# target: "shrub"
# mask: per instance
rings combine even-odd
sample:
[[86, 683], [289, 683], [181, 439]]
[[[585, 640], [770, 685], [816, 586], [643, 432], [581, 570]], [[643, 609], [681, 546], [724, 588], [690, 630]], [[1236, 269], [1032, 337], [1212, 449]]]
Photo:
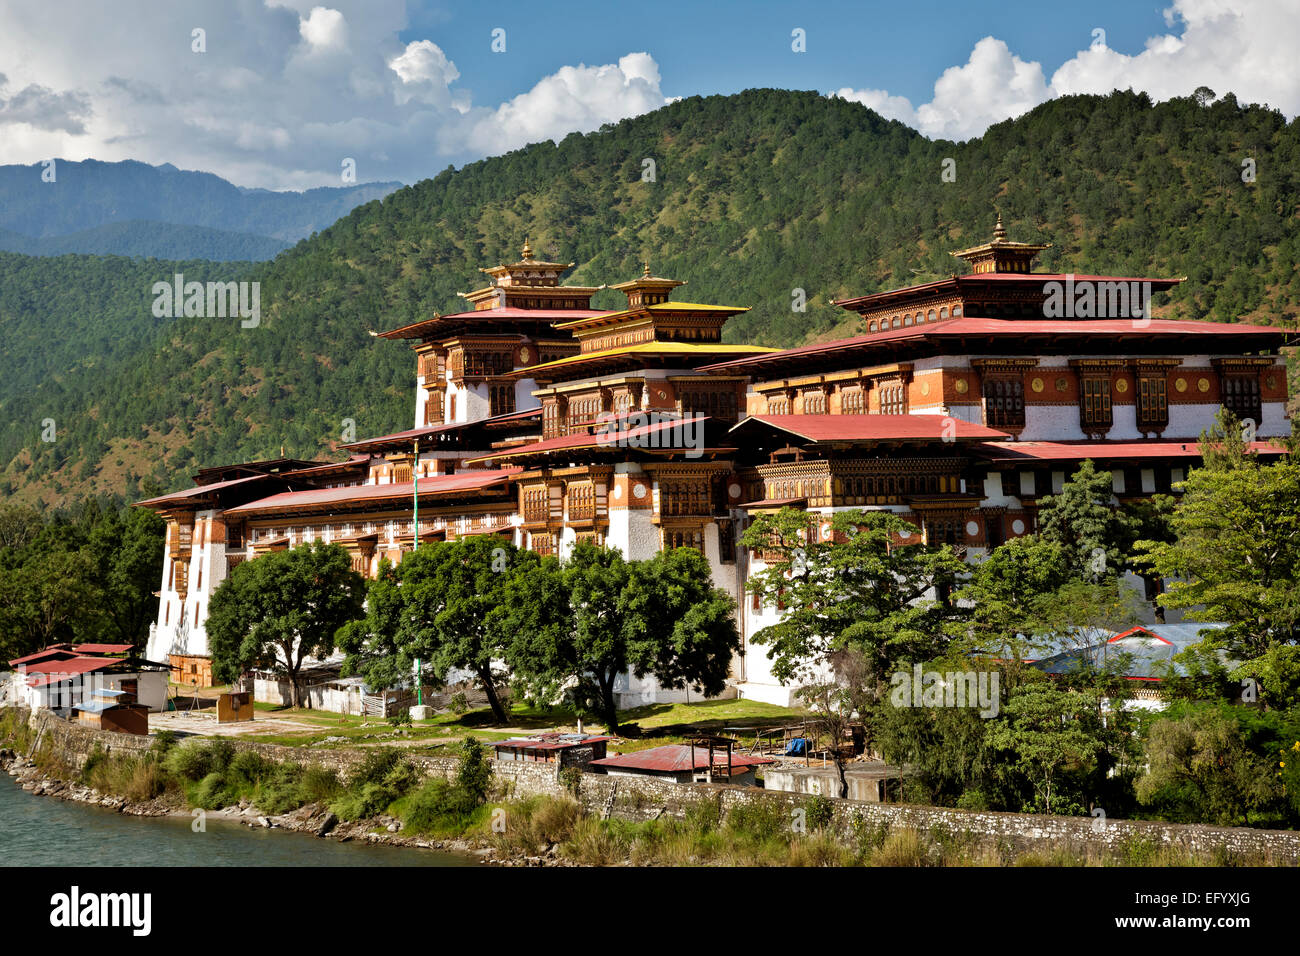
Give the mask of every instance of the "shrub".
[[163, 729], [155, 732], [154, 737], [154, 741], [149, 750], [160, 757], [164, 757], [177, 743], [179, 739], [175, 731]]
[[822, 830], [830, 825], [834, 816], [834, 808], [831, 802], [827, 797], [820, 795], [811, 795], [805, 803], [806, 818], [809, 828], [813, 830]]
[[203, 779], [212, 770], [210, 754], [205, 746], [193, 741], [171, 749], [164, 758], [164, 769], [176, 778], [186, 781], [195, 781]]
[[738, 804], [729, 810], [726, 820], [726, 827], [728, 831], [760, 841], [789, 836], [793, 820], [785, 806], [779, 805], [774, 801], [765, 801]]
[[220, 809], [237, 801], [231, 799], [226, 780], [222, 774], [214, 771], [206, 775], [191, 792], [190, 801], [194, 806], [211, 810]]
[[492, 769], [483, 747], [475, 738], [466, 736], [461, 748], [460, 760], [455, 777], [455, 784], [473, 798], [476, 804], [485, 801], [491, 785]]

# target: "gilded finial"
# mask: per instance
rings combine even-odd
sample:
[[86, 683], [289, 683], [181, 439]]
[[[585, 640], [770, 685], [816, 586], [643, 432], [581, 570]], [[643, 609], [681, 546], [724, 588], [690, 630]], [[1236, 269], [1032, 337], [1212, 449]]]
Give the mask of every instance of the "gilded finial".
[[643, 277], [650, 278], [651, 274], [648, 264], [648, 261], [643, 262]]
[[993, 236], [994, 240], [1002, 240], [1006, 238], [1006, 231], [1003, 225], [1002, 217], [999, 210], [997, 217]]
[[533, 259], [533, 251], [530, 245], [527, 236], [523, 246], [521, 255], [523, 260], [527, 261]]

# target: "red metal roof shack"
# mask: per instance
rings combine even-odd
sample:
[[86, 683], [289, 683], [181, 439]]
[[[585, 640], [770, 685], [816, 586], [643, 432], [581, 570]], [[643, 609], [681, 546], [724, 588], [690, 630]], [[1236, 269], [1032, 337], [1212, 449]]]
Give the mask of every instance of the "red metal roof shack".
[[77, 652], [72, 650], [70, 644], [56, 644], [37, 652], [7, 661], [10, 666], [14, 667], [49, 658], [66, 659], [78, 656]]
[[82, 675], [116, 666], [124, 663], [120, 659], [101, 657], [76, 657], [65, 660], [53, 661], [33, 667], [28, 667], [26, 671], [28, 686], [35, 688], [57, 683]]
[[[671, 744], [636, 752], [617, 755], [593, 761], [592, 766], [612, 767], [649, 773], [682, 773], [708, 770], [710, 765], [710, 750], [706, 747], [694, 747], [682, 744]], [[733, 753], [730, 759], [732, 768], [744, 770], [757, 766], [774, 763], [773, 759], [754, 755]]]

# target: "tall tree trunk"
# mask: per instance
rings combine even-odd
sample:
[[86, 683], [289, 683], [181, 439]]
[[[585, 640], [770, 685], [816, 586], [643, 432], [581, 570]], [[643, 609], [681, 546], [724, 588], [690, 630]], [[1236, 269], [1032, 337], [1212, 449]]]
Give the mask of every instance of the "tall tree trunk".
[[615, 679], [613, 675], [600, 675], [599, 680], [602, 714], [607, 726], [607, 733], [613, 735], [618, 733], [618, 722], [617, 709], [614, 696], [613, 689]]
[[507, 716], [497, 693], [490, 668], [478, 669], [477, 674], [483, 687], [495, 719], [498, 724], [503, 724], [507, 722]]

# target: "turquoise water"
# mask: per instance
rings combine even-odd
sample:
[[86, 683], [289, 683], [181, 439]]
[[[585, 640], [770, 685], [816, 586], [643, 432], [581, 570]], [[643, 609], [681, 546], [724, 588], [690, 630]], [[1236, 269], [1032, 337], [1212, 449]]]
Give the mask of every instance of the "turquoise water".
[[189, 818], [135, 818], [104, 809], [26, 793], [6, 774], [0, 773], [0, 866], [343, 866], [450, 867], [478, 865], [473, 858], [444, 852], [338, 843], [298, 833], [250, 828], [237, 823], [207, 819], [206, 832], [194, 833]]

